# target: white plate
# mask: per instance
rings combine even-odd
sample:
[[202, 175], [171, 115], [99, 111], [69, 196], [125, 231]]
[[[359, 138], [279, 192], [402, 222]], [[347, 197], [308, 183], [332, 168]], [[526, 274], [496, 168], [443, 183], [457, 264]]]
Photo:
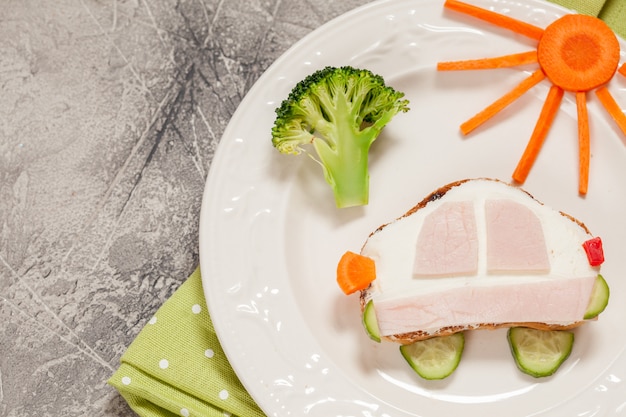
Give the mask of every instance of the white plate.
[[[626, 241], [626, 150], [620, 135], [593, 95], [589, 97], [592, 143], [590, 191], [584, 200], [577, 195], [577, 141], [575, 107], [569, 93], [524, 188], [549, 205], [584, 220], [593, 233], [603, 238], [607, 258], [602, 271], [612, 289], [611, 303], [599, 321], [578, 328], [573, 354], [555, 376], [538, 381], [517, 371], [503, 331], [479, 331], [468, 334], [464, 358], [453, 376], [441, 382], [425, 382], [415, 375], [401, 357], [395, 344], [370, 342], [361, 326], [356, 295], [345, 297], [335, 284], [335, 265], [344, 250], [358, 250], [371, 230], [403, 213], [431, 191], [453, 180], [481, 176], [496, 177], [508, 181], [531, 133], [549, 85], [546, 80], [466, 140], [460, 136], [458, 125], [525, 78], [533, 68], [439, 73], [434, 69], [437, 61], [500, 55], [534, 49], [534, 42], [443, 9], [443, 0], [401, 0], [375, 2], [342, 16], [310, 34], [274, 63], [245, 97], [224, 134], [210, 171], [201, 212], [200, 253], [205, 293], [214, 324], [227, 355], [246, 388], [269, 416], [435, 416], [626, 415], [626, 258], [623, 253]], [[296, 82], [324, 65], [365, 67], [384, 76], [388, 83], [405, 92], [411, 101], [411, 112], [395, 117], [372, 148], [370, 204], [364, 208], [338, 209], [317, 165], [305, 156], [282, 156], [271, 146], [270, 135], [276, 108]], [[470, 0], [474, 3], [544, 27], [567, 11], [540, 0]], [[621, 104], [626, 106], [626, 80], [619, 75], [608, 85]]]

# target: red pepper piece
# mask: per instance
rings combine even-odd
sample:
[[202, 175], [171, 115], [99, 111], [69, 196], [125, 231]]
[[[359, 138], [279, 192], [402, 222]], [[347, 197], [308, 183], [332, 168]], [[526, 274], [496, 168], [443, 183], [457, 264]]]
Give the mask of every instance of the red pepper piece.
[[590, 266], [598, 266], [602, 264], [605, 260], [603, 250], [601, 237], [596, 237], [591, 239], [584, 242], [583, 247], [585, 250]]

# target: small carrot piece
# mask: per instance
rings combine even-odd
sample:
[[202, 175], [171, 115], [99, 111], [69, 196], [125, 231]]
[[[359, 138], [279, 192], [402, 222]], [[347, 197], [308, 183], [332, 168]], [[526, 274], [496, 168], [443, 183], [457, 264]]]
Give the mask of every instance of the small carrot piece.
[[609, 91], [606, 87], [602, 87], [596, 90], [596, 94], [605, 109], [614, 120], [623, 133], [626, 134], [626, 116], [621, 109]]
[[534, 130], [521, 158], [513, 174], [513, 179], [520, 184], [524, 183], [538, 155], [547, 134], [558, 111], [562, 98], [564, 94], [564, 90], [557, 86], [553, 85], [550, 89], [543, 106]]
[[486, 69], [495, 69], [535, 63], [537, 62], [537, 50], [496, 57], [471, 60], [440, 62], [437, 65], [437, 70], [442, 71], [471, 70]]
[[586, 101], [586, 92], [576, 92], [576, 98], [578, 127], [579, 149], [579, 194], [586, 195], [588, 190], [589, 171], [590, 159], [590, 138], [588, 113]]
[[485, 9], [456, 0], [446, 0], [444, 7], [455, 11], [460, 12], [487, 22], [500, 27], [528, 37], [535, 40], [540, 40], [543, 34], [543, 29], [534, 25]]
[[618, 71], [621, 75], [626, 77], [626, 62], [625, 64], [624, 62], [618, 70]]
[[462, 124], [461, 125], [461, 131], [465, 136], [484, 123], [521, 96], [531, 88], [545, 78], [543, 71], [539, 69], [516, 86], [509, 92], [497, 100], [473, 117]]
[[337, 267], [337, 283], [344, 293], [348, 295], [360, 290], [366, 289], [376, 277], [375, 263], [373, 259], [347, 250], [343, 255], [340, 260]]
[[618, 67], [620, 56], [620, 46], [615, 34], [607, 24], [594, 16], [575, 14], [563, 16], [552, 23], [546, 28], [537, 48], [539, 64], [552, 83], [568, 91], [588, 91], [607, 83], [614, 75]]

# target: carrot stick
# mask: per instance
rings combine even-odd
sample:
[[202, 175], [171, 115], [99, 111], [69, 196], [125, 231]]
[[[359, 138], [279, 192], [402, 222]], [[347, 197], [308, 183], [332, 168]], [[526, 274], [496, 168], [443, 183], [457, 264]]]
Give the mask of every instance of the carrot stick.
[[543, 71], [539, 69], [530, 76], [525, 79], [510, 91], [470, 119], [461, 124], [461, 131], [465, 136], [484, 123], [506, 107], [538, 83], [545, 78]]
[[471, 60], [441, 62], [437, 64], [437, 70], [442, 71], [469, 70], [486, 69], [494, 69], [528, 64], [537, 62], [537, 50], [496, 57]]
[[614, 120], [623, 133], [626, 134], [626, 116], [621, 109], [609, 91], [606, 87], [602, 87], [596, 90], [596, 94], [605, 109]]
[[624, 63], [618, 70], [618, 72], [622, 75], [626, 77], [626, 63]]
[[337, 267], [337, 283], [344, 293], [348, 295], [360, 290], [366, 289], [376, 277], [375, 263], [373, 259], [348, 251], [341, 257]]
[[528, 37], [539, 41], [543, 33], [543, 29], [533, 25], [495, 12], [455, 0], [446, 0], [444, 7], [482, 20], [500, 27]]
[[589, 123], [586, 99], [586, 92], [577, 92], [576, 95], [577, 115], [578, 123], [579, 150], [579, 193], [582, 195], [586, 195], [588, 188], [589, 171], [590, 157], [590, 142]]
[[552, 23], [546, 28], [537, 48], [539, 64], [552, 83], [568, 91], [588, 91], [607, 83], [614, 75], [617, 69], [620, 57], [620, 46], [615, 34], [606, 23], [596, 17], [585, 15], [574, 14], [563, 16]]
[[564, 92], [560, 87], [553, 85], [549, 91], [534, 130], [522, 156], [513, 174], [513, 179], [519, 183], [524, 183], [538, 155], [547, 134], [558, 111]]

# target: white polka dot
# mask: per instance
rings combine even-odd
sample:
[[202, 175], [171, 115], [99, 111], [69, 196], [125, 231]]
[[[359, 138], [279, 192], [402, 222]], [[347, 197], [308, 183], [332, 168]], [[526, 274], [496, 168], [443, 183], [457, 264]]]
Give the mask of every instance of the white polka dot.
[[182, 408], [180, 411], [180, 415], [184, 417], [189, 417], [190, 415], [189, 410], [185, 408]]
[[220, 399], [225, 400], [229, 397], [229, 393], [228, 391], [224, 389], [225, 390], [220, 391], [219, 396]]
[[231, 413], [227, 411], [223, 411], [223, 416], [226, 417], [231, 417], [232, 415]]
[[192, 307], [192, 312], [195, 314], [199, 314], [202, 310], [201, 306], [198, 304], [194, 304]]
[[206, 349], [205, 352], [205, 356], [208, 358], [212, 358], [214, 355], [214, 351], [211, 349]]
[[122, 384], [126, 385], [130, 385], [131, 381], [131, 378], [127, 376], [123, 376], [121, 380]]
[[169, 367], [169, 363], [167, 359], [163, 359], [159, 361], [159, 366], [161, 369], [165, 369]]
[[157, 318], [158, 317], [154, 316], [149, 320], [148, 324], [153, 325], [157, 323]]

